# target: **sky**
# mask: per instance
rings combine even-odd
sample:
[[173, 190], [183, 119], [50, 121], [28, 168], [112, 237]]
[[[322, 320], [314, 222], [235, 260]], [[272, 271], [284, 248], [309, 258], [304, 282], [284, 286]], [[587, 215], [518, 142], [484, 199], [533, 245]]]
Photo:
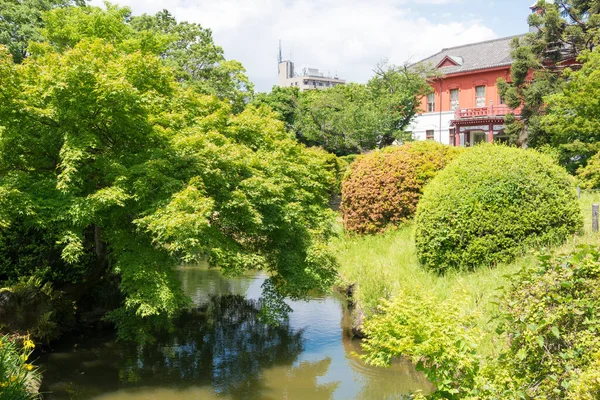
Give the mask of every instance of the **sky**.
[[[535, 0], [142, 0], [111, 0], [123, 6], [129, 6], [135, 16], [145, 13], [153, 14], [166, 8], [180, 21], [194, 22], [212, 30], [215, 43], [223, 47], [226, 58], [241, 61], [257, 92], [268, 92], [277, 80], [277, 59], [279, 40], [281, 40], [283, 57], [294, 62], [297, 72], [303, 67], [318, 68], [327, 75], [336, 75], [348, 81], [364, 83], [372, 76], [374, 67], [383, 60], [399, 65], [420, 60], [447, 47], [524, 33], [528, 30], [526, 19]], [[92, 5], [102, 5], [102, 0], [91, 0]]]

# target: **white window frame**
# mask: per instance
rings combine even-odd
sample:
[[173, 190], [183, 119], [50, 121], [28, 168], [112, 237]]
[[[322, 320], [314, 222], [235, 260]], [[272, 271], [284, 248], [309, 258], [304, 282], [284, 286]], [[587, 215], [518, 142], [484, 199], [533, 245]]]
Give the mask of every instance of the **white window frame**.
[[[456, 110], [460, 107], [459, 104], [459, 89], [457, 88], [455, 89], [450, 89], [450, 107], [451, 111], [455, 111]], [[453, 93], [456, 93], [456, 99], [453, 99], [452, 96]]]
[[435, 93], [429, 93], [427, 97], [427, 111], [430, 112], [435, 112]]
[[[475, 87], [476, 107], [485, 107], [486, 105], [486, 86], [484, 85], [479, 85]], [[478, 93], [478, 88], [483, 88], [483, 93], [482, 95]]]

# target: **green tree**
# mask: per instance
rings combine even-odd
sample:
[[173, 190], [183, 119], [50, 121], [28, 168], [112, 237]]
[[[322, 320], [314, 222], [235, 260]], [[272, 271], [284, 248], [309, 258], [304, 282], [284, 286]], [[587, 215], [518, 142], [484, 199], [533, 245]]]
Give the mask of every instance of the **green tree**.
[[586, 164], [588, 159], [600, 149], [600, 106], [597, 100], [600, 96], [600, 52], [598, 48], [591, 52], [584, 53], [578, 60], [583, 63], [582, 69], [574, 71], [566, 69], [563, 75], [566, 82], [560, 92], [545, 97], [546, 107], [546, 113], [541, 118], [541, 126], [547, 132], [550, 144], [560, 148], [563, 163], [567, 164], [571, 170]]
[[273, 274], [270, 284], [276, 294], [302, 298], [310, 289], [328, 287], [335, 274], [335, 263], [323, 245], [331, 230], [331, 213], [327, 208], [330, 187], [335, 183], [335, 175], [324, 167], [325, 155], [309, 151], [292, 140], [268, 108], [249, 107], [239, 114], [232, 113], [232, 105], [213, 96], [205, 96], [176, 80], [176, 73], [161, 56], [166, 42], [163, 37], [133, 30], [127, 23], [128, 9], [109, 5], [106, 11], [94, 7], [57, 9], [45, 15], [47, 42], [30, 45], [31, 56], [18, 66], [4, 47], [0, 51], [0, 122], [0, 236], [9, 239], [12, 225], [19, 224], [45, 232], [47, 244], [57, 246], [64, 264], [85, 269], [76, 282], [79, 293], [113, 275], [118, 277], [125, 300], [109, 317], [119, 325], [121, 337], [146, 340], [149, 326], [167, 327], [184, 300], [171, 268], [175, 262], [205, 260], [229, 273], [238, 273], [246, 269], [262, 269]]
[[166, 9], [153, 16], [145, 14], [131, 19], [131, 26], [138, 31], [148, 31], [168, 35], [173, 39], [163, 53], [169, 65], [173, 66], [176, 72], [177, 79], [190, 85], [202, 93], [214, 95], [222, 99], [231, 101], [235, 112], [240, 112], [253, 93], [253, 85], [245, 74], [245, 69], [240, 62], [233, 60], [225, 60], [223, 48], [215, 44], [212, 35], [212, 31], [195, 23], [183, 22], [178, 22]]
[[85, 0], [0, 0], [0, 44], [7, 46], [14, 59], [15, 62], [20, 63], [27, 55], [27, 47], [30, 41], [36, 41], [41, 39], [41, 35], [40, 31], [43, 26], [42, 13], [57, 7], [66, 7], [74, 5], [81, 6], [85, 4]]
[[536, 29], [521, 38], [515, 38], [512, 42], [514, 63], [511, 68], [511, 79], [509, 83], [502, 79], [498, 79], [498, 87], [505, 102], [513, 108], [522, 107], [520, 120], [510, 116], [506, 122], [508, 132], [516, 143], [533, 147], [540, 147], [546, 144], [555, 146], [568, 144], [564, 142], [559, 142], [552, 137], [541, 123], [541, 118], [545, 111], [545, 96], [560, 92], [565, 84], [560, 72], [567, 66], [584, 50], [593, 50], [598, 43], [598, 29], [600, 25], [600, 3], [596, 0], [563, 0], [550, 3], [543, 0], [539, 0], [537, 6], [540, 11], [529, 16], [529, 24]]
[[293, 129], [297, 137], [301, 142], [314, 146], [319, 146], [338, 155], [354, 154], [378, 147], [379, 133], [376, 126], [378, 115], [365, 85], [350, 83], [351, 84], [336, 87], [321, 91], [306, 91], [301, 94], [298, 115], [294, 122]]
[[413, 139], [410, 134], [405, 131], [420, 110], [421, 100], [432, 90], [426, 79], [435, 72], [420, 67], [396, 66], [383, 62], [378, 65], [375, 70], [375, 75], [367, 84], [371, 97], [379, 116], [378, 130], [380, 135], [379, 148], [390, 145], [397, 140], [404, 141]]
[[425, 73], [383, 63], [376, 68], [375, 75], [367, 84], [350, 84], [321, 91], [312, 91], [302, 92], [292, 128], [301, 142], [322, 147], [338, 155], [358, 153], [387, 146], [398, 140], [403, 141], [410, 140], [410, 135], [406, 133], [406, 129], [418, 112], [422, 97], [430, 90]]
[[277, 113], [280, 120], [284, 122], [287, 130], [293, 130], [294, 123], [298, 117], [299, 110], [300, 92], [298, 87], [285, 87], [273, 86], [271, 92], [267, 93], [259, 93], [254, 96], [252, 103], [257, 106], [263, 105], [267, 105]]

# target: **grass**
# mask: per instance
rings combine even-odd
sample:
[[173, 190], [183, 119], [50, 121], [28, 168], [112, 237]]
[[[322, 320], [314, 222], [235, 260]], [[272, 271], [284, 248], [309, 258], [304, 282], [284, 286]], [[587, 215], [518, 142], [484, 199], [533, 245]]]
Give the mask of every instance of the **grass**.
[[[489, 339], [481, 349], [485, 352], [493, 352], [494, 348], [491, 319], [495, 310], [495, 301], [509, 277], [525, 266], [537, 261], [533, 251], [524, 254], [512, 263], [499, 265], [494, 268], [481, 268], [474, 272], [451, 273], [441, 276], [424, 269], [418, 262], [414, 241], [414, 224], [411, 222], [397, 228], [391, 229], [380, 235], [362, 236], [344, 233], [341, 227], [339, 236], [330, 243], [340, 263], [339, 277], [347, 284], [356, 283], [355, 302], [363, 309], [367, 316], [374, 312], [378, 303], [381, 298], [392, 299], [402, 287], [409, 290], [430, 291], [441, 302], [448, 299], [459, 298], [465, 299], [462, 305], [465, 312], [476, 316], [479, 326], [486, 332], [490, 332]], [[571, 238], [561, 246], [550, 249], [559, 252], [568, 251], [582, 244], [598, 244], [600, 235], [591, 231], [592, 203], [600, 203], [600, 191], [594, 192], [583, 192], [580, 201], [582, 212], [584, 216], [584, 232], [580, 235]]]

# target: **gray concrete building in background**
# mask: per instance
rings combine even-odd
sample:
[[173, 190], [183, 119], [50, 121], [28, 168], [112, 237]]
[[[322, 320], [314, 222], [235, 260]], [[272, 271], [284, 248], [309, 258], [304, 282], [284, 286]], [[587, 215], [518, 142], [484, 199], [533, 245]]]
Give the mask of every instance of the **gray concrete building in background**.
[[346, 81], [335, 76], [333, 77], [326, 76], [316, 68], [303, 68], [300, 73], [296, 73], [293, 62], [288, 60], [280, 61], [278, 65], [278, 86], [283, 87], [298, 87], [300, 91], [316, 89], [325, 89], [340, 85], [344, 85]]
[[333, 87], [339, 85], [344, 85], [346, 81], [335, 76], [331, 77], [324, 74], [317, 69], [313, 68], [303, 68], [302, 71], [297, 72], [293, 62], [289, 60], [282, 60], [281, 49], [281, 44], [280, 42], [278, 61], [278, 86], [283, 87], [298, 87], [300, 91], [319, 89], [321, 90]]

